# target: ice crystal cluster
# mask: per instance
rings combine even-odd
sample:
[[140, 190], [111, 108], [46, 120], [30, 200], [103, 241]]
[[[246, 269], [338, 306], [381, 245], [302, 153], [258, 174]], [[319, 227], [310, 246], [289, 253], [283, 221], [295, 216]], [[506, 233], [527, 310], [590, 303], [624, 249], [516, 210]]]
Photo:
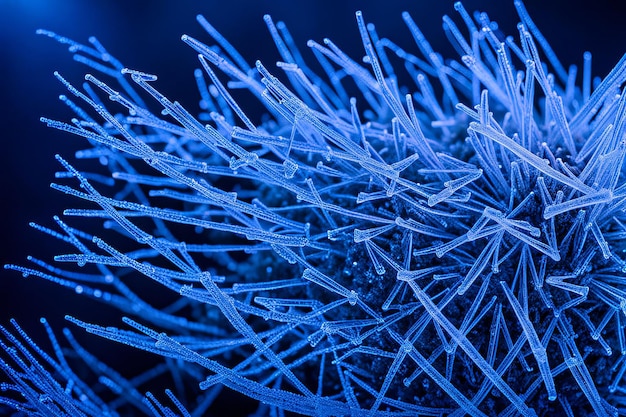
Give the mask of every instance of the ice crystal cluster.
[[[54, 229], [34, 226], [71, 247], [52, 265], [31, 257], [34, 267], [7, 266], [12, 269], [49, 280], [118, 309], [123, 317], [119, 323], [89, 323], [67, 316], [75, 328], [139, 349], [162, 360], [139, 375], [128, 375], [85, 351], [66, 328], [63, 342], [43, 319], [53, 350], [43, 350], [15, 323], [2, 329], [2, 369], [10, 381], [2, 385], [3, 407], [20, 412], [54, 415], [111, 415], [135, 413], [202, 415], [231, 390], [231, 416], [241, 395], [259, 402], [254, 415], [380, 416], [587, 415], [612, 416], [624, 413], [626, 294], [626, 187], [624, 161], [626, 154], [626, 57], [606, 77], [591, 79], [591, 54], [584, 55], [582, 72], [562, 66], [520, 1], [515, 3], [520, 19], [516, 36], [504, 37], [485, 12], [471, 15], [458, 3], [456, 18], [444, 17], [444, 30], [461, 58], [445, 59], [433, 50], [408, 12], [401, 16], [415, 42], [410, 50], [380, 36], [358, 11], [356, 19], [365, 54], [351, 58], [330, 40], [308, 42], [308, 52], [300, 54], [284, 24], [264, 18], [283, 60], [270, 69], [259, 61], [253, 67], [202, 17], [197, 18], [216, 45], [185, 36], [181, 39], [198, 53], [200, 67], [195, 74], [201, 98], [199, 111], [186, 109], [152, 87], [156, 76], [124, 68], [93, 38], [87, 46], [48, 32], [42, 32], [69, 46], [76, 59], [94, 70], [80, 90], [57, 75], [70, 93], [60, 99], [75, 113], [70, 122], [43, 119], [48, 125], [85, 138], [90, 146], [75, 155], [101, 169], [80, 170], [60, 157], [63, 182], [52, 187], [83, 201], [78, 208], [66, 210]], [[161, 306], [136, 283], [150, 280], [165, 288], [175, 301]], [[264, 108], [265, 116], [254, 121], [238, 97], [251, 93]], [[82, 217], [80, 230], [71, 224], [75, 216]]]

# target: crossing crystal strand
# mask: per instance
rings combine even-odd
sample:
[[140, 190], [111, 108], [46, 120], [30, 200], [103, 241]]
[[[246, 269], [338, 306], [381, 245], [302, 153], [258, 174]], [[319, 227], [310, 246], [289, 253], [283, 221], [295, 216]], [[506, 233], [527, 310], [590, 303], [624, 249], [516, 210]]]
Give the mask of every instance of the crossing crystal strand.
[[404, 12], [402, 16], [412, 35], [416, 43], [424, 56], [428, 59], [438, 75], [439, 79], [446, 94], [453, 104], [455, 104], [459, 101], [456, 96], [456, 94], [450, 84], [449, 80], [445, 71], [443, 71], [443, 64], [438, 54], [436, 54], [408, 12]]
[[270, 350], [262, 347], [263, 343], [260, 339], [244, 321], [225, 295], [221, 293], [213, 281], [206, 279], [200, 279], [203, 285], [215, 299], [227, 318], [233, 325], [239, 331], [253, 343], [259, 343], [257, 349], [267, 351], [268, 359], [290, 379], [296, 388], [304, 394], [308, 396], [313, 394], [285, 367], [283, 362]]
[[480, 276], [486, 267], [490, 259], [494, 254], [496, 250], [501, 243], [504, 233], [502, 232], [498, 232], [495, 237], [491, 239], [480, 254], [463, 280], [457, 291], [459, 295], [464, 295], [465, 293], [479, 276]]
[[205, 71], [209, 76], [211, 81], [215, 86], [224, 99], [233, 110], [250, 130], [254, 131], [256, 128], [254, 125], [234, 100], [230, 94], [219, 80], [216, 75], [213, 71], [209, 66], [207, 60], [201, 55], [199, 55], [199, 59]]
[[484, 127], [474, 122], [470, 124], [470, 129], [484, 135], [488, 138], [502, 145], [519, 157], [525, 162], [532, 166], [539, 171], [552, 178], [576, 190], [586, 193], [592, 192], [592, 189], [579, 181], [570, 178], [553, 169], [540, 158], [523, 148], [505, 135], [497, 132], [489, 127]]
[[428, 312], [431, 317], [439, 323], [468, 355], [473, 362], [484, 372], [486, 377], [491, 380], [494, 384], [516, 407], [523, 415], [532, 416], [537, 414], [533, 410], [528, 408], [517, 395], [499, 376], [489, 365], [475, 348], [468, 342], [467, 338], [458, 331], [446, 318], [443, 314], [414, 282], [410, 280], [409, 284]]
[[585, 396], [589, 399], [595, 413], [598, 415], [608, 416], [617, 414], [616, 410], [611, 410], [611, 406], [605, 406], [590, 377], [588, 369], [585, 364], [575, 343], [573, 340], [568, 340], [568, 336], [572, 336], [565, 326], [564, 319], [559, 319], [559, 329], [564, 338], [559, 344], [563, 353], [566, 364], [579, 385]]
[[614, 196], [610, 190], [603, 189], [597, 192], [580, 197], [558, 204], [554, 204], [546, 207], [544, 211], [544, 218], [549, 219], [559, 214], [566, 212], [566, 211], [578, 209], [590, 206], [596, 204], [611, 202]]
[[548, 361], [547, 353], [545, 348], [541, 343], [536, 332], [527, 315], [523, 310], [519, 302], [510, 289], [502, 280], [500, 283], [516, 315], [538, 364], [540, 371], [548, 392], [548, 397], [550, 401], [554, 401], [557, 397], [556, 389]]
[[[484, 416], [485, 414], [480, 411], [470, 400], [465, 397], [440, 374], [431, 365], [418, 351], [408, 344], [402, 344], [401, 349], [413, 359], [424, 371], [427, 374], [439, 385], [466, 411], [475, 416]], [[392, 334], [395, 338], [399, 337], [396, 335]]]
[[466, 186], [472, 182], [475, 181], [482, 176], [482, 170], [479, 169], [476, 173], [468, 175], [458, 179], [444, 182], [446, 188], [440, 192], [428, 198], [428, 205], [432, 207], [433, 206], [445, 200], [450, 197], [458, 190]]

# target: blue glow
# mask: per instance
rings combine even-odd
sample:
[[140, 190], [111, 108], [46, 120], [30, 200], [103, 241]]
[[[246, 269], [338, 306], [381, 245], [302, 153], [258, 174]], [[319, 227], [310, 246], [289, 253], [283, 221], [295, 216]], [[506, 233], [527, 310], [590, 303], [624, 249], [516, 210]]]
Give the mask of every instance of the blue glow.
[[[84, 44], [45, 30], [38, 32], [68, 46], [75, 60], [90, 68], [81, 87], [54, 73], [67, 92], [60, 99], [74, 114], [68, 121], [41, 118], [47, 126], [87, 139], [72, 161], [57, 155], [62, 170], [51, 187], [81, 201], [65, 211], [54, 227], [32, 225], [66, 247], [52, 265], [31, 257], [32, 266], [5, 265], [9, 269], [51, 281], [89, 299], [118, 309], [121, 323], [93, 323], [68, 315], [69, 326], [149, 353], [160, 360], [132, 376], [87, 352], [65, 328], [63, 342], [43, 319], [52, 350], [41, 349], [16, 323], [1, 328], [2, 370], [11, 382], [1, 386], [0, 407], [29, 413], [83, 415], [150, 413], [157, 415], [203, 415], [223, 397], [250, 399], [245, 412], [254, 415], [448, 415], [616, 415], [626, 406], [623, 395], [626, 347], [624, 340], [626, 203], [624, 174], [626, 114], [626, 56], [603, 78], [592, 78], [590, 54], [580, 74], [560, 62], [520, 2], [514, 2], [521, 22], [514, 36], [506, 38], [484, 12], [472, 16], [457, 2], [455, 18], [444, 17], [444, 31], [461, 57], [449, 60], [436, 53], [409, 12], [401, 16], [416, 44], [409, 51], [393, 43], [357, 12], [356, 25], [364, 48], [362, 56], [349, 56], [330, 40], [308, 42], [308, 51], [298, 49], [284, 23], [264, 17], [281, 59], [276, 68], [248, 61], [201, 16], [197, 20], [206, 32], [202, 39], [184, 35], [181, 39], [198, 54], [199, 109], [189, 109], [156, 89], [156, 75], [126, 68], [94, 37]], [[252, 96], [258, 107], [247, 108]]]

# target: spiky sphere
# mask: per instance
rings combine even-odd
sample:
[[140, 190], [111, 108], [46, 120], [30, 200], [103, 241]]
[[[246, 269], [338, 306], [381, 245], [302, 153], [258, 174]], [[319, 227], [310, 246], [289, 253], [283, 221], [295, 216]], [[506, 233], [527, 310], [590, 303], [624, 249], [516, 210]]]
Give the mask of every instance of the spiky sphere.
[[[166, 392], [178, 412], [204, 412], [224, 386], [260, 402], [257, 416], [288, 411], [309, 415], [615, 415], [624, 404], [622, 375], [626, 372], [624, 261], [626, 187], [624, 179], [626, 95], [619, 89], [626, 80], [626, 59], [591, 87], [591, 57], [587, 53], [579, 87], [575, 67], [565, 70], [519, 1], [515, 5], [521, 20], [517, 37], [503, 38], [485, 13], [472, 17], [457, 3], [460, 25], [446, 16], [443, 25], [461, 60], [445, 60], [433, 51], [408, 12], [402, 16], [416, 42], [416, 50], [403, 50], [356, 15], [365, 54], [363, 60], [349, 57], [330, 41], [307, 44], [322, 73], [312, 72], [283, 24], [265, 20], [282, 57], [275, 75], [258, 61], [252, 68], [204, 18], [198, 20], [218, 45], [210, 46], [185, 35], [182, 40], [197, 51], [202, 70], [194, 72], [202, 99], [197, 117], [153, 88], [155, 76], [123, 68], [96, 40], [85, 46], [49, 32], [44, 33], [68, 45], [78, 59], [117, 81], [118, 86], [88, 74], [85, 90], [78, 90], [58, 75], [73, 97], [61, 98], [76, 114], [71, 123], [44, 119], [48, 125], [87, 138], [91, 148], [78, 152], [77, 158], [98, 161], [110, 171], [110, 177], [80, 171], [58, 157], [72, 183], [53, 187], [97, 206], [66, 210], [65, 216], [104, 218], [104, 227], [118, 233], [114, 243], [100, 232], [80, 232], [58, 218], [59, 232], [35, 226], [75, 247], [55, 260], [93, 266], [92, 272], [67, 271], [35, 260], [39, 268], [7, 267], [56, 282], [119, 308], [125, 315], [126, 330], [67, 318], [89, 332], [162, 356], [165, 364], [156, 374], [171, 374], [177, 390]], [[141, 404], [141, 384], [112, 371], [86, 352], [67, 334], [76, 361], [82, 360], [100, 377], [97, 390], [75, 381], [63, 391], [44, 389], [52, 379], [68, 385], [74, 374], [59, 348], [55, 358], [38, 359], [25, 352], [43, 353], [28, 340], [21, 342], [3, 329], [12, 391], [45, 393], [47, 400], [36, 404], [28, 395], [18, 406], [27, 409], [117, 413], [133, 407], [166, 415], [168, 408], [149, 393]], [[179, 296], [170, 306], [158, 308], [131, 283], [149, 278]], [[264, 105], [267, 113], [261, 122], [253, 121], [235, 97], [246, 89]], [[19, 373], [38, 362], [57, 370], [56, 374]], [[408, 77], [413, 85], [398, 85]]]

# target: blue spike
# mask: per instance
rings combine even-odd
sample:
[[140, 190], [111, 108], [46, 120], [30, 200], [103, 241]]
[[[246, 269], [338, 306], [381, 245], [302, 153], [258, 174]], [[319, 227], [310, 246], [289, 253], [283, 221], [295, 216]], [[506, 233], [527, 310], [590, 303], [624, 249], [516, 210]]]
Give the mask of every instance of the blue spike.
[[535, 330], [528, 317], [528, 314], [524, 312], [519, 302], [514, 295], [505, 282], [501, 281], [500, 283], [508, 300], [511, 305], [521, 327], [528, 341], [534, 356], [537, 361], [539, 369], [548, 393], [548, 399], [552, 401], [556, 400], [557, 395], [553, 377], [549, 366], [548, 359], [545, 347], [541, 343]]

